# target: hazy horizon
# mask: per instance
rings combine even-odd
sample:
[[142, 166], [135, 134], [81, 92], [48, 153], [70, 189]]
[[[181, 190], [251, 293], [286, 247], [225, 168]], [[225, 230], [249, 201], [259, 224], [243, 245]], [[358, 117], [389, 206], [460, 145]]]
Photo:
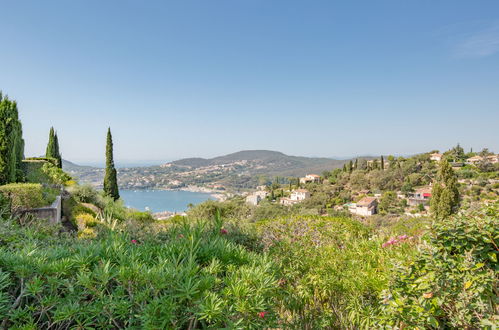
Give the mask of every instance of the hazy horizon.
[[210, 158], [242, 150], [266, 149], [279, 151], [289, 155], [349, 158], [359, 155], [415, 154], [435, 149], [446, 150], [460, 143], [466, 150], [488, 148], [499, 153], [499, 2], [488, 0], [473, 1], [405, 2], [390, 1], [334, 3], [330, 1], [305, 2], [297, 1], [231, 1], [203, 2], [186, 0], [181, 2], [147, 1], [35, 1], [7, 2], [1, 7], [7, 14], [0, 21], [5, 51], [1, 52], [0, 90], [18, 102], [26, 143], [26, 157], [44, 154], [50, 126], [57, 130], [63, 158], [78, 163], [103, 163], [107, 126], [113, 130], [115, 160], [131, 163], [156, 162], [192, 157]]

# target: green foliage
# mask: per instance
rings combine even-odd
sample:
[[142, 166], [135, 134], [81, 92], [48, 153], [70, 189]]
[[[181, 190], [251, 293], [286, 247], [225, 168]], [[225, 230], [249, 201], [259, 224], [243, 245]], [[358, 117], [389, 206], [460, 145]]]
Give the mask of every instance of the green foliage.
[[312, 217], [287, 217], [279, 220], [261, 222], [257, 224], [264, 244], [269, 254], [279, 265], [279, 282], [282, 290], [279, 302], [283, 311], [282, 317], [286, 320], [284, 328], [309, 329], [331, 328], [342, 329], [363, 327], [367, 329], [376, 316], [379, 305], [378, 296], [386, 286], [388, 282], [390, 258], [405, 254], [405, 258], [411, 255], [409, 246], [402, 246], [392, 249], [381, 248], [382, 239], [371, 237], [371, 229], [355, 220], [344, 218]]
[[30, 228], [21, 228], [13, 222], [0, 222], [0, 234], [10, 244], [0, 244], [0, 310], [7, 328], [19, 328], [30, 324], [34, 328], [117, 328], [176, 329], [211, 328], [251, 329], [277, 328], [275, 301], [278, 287], [273, 264], [267, 257], [247, 250], [243, 247], [230, 241], [216, 223], [177, 224], [157, 233], [138, 239], [126, 232], [112, 231], [104, 232], [94, 237], [80, 235], [86, 239], [44, 234]]
[[53, 127], [51, 127], [49, 133], [49, 138], [48, 143], [46, 149], [46, 158], [53, 159], [55, 160], [55, 164], [58, 168], [62, 168], [62, 159], [59, 148], [58, 136]]
[[117, 180], [117, 172], [114, 165], [113, 154], [113, 143], [110, 128], [108, 128], [106, 146], [106, 165], [104, 181], [104, 191], [107, 196], [109, 196], [115, 200], [117, 200], [120, 198]]
[[0, 186], [0, 194], [9, 199], [13, 210], [19, 209], [36, 208], [50, 205], [55, 199], [58, 193], [57, 189], [44, 188], [41, 184], [25, 183], [14, 183], [6, 185]]
[[74, 184], [73, 178], [56, 165], [57, 160], [50, 158], [32, 158], [23, 161], [23, 166], [25, 173], [27, 182], [52, 184], [69, 185]]
[[23, 173], [21, 167], [21, 162], [24, 157], [24, 141], [22, 137], [22, 125], [19, 119], [18, 114], [17, 104], [15, 101], [11, 101], [0, 92], [0, 184], [10, 183], [20, 181], [23, 179]]
[[380, 200], [379, 207], [380, 212], [384, 214], [391, 213], [400, 213], [401, 211], [400, 207], [400, 203], [397, 198], [397, 194], [395, 192], [391, 191], [387, 191], [385, 192], [384, 192]]
[[453, 169], [447, 161], [444, 158], [440, 163], [439, 169], [435, 183], [432, 189], [431, 210], [436, 219], [443, 219], [448, 217], [452, 214], [456, 213], [459, 206], [459, 193], [457, 179]]
[[499, 320], [496, 315], [498, 306], [497, 277], [498, 266], [499, 210], [499, 203], [488, 208], [465, 215], [460, 215], [445, 219], [436, 223], [428, 240], [417, 259], [408, 266], [400, 265], [388, 290], [384, 293], [383, 308], [380, 325], [398, 328], [458, 328], [462, 329], [479, 328], [489, 328], [499, 325]]
[[132, 210], [127, 210], [126, 215], [125, 214], [126, 219], [134, 221], [142, 222], [146, 223], [156, 221], [150, 212], [140, 211], [135, 210], [131, 209]]

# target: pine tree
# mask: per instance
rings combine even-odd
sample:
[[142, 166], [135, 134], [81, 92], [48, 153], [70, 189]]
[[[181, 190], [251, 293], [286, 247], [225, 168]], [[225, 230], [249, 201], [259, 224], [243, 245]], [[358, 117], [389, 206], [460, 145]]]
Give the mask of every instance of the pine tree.
[[384, 160], [383, 156], [381, 156], [380, 161], [380, 166], [381, 170], [384, 170]]
[[109, 196], [115, 200], [120, 199], [118, 186], [117, 181], [117, 174], [114, 163], [113, 156], [113, 143], [110, 128], [108, 128], [107, 136], [106, 149], [106, 165], [104, 181], [104, 193]]
[[443, 159], [440, 163], [439, 169], [436, 180], [432, 189], [431, 210], [436, 219], [442, 219], [446, 218], [452, 214], [457, 212], [459, 205], [459, 194], [457, 178], [452, 168], [447, 160]]

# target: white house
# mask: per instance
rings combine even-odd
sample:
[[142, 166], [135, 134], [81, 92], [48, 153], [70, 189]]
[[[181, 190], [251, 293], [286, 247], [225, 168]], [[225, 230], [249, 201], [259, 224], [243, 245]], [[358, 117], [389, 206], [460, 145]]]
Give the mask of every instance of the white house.
[[442, 154], [438, 153], [433, 153], [431, 154], [430, 155], [430, 160], [440, 162], [443, 156]]
[[304, 177], [300, 178], [300, 183], [304, 184], [309, 183], [319, 183], [320, 181], [320, 176], [315, 174], [308, 174]]
[[377, 213], [377, 208], [378, 202], [376, 198], [374, 197], [363, 197], [359, 202], [355, 203], [349, 204], [349, 210], [351, 213], [363, 216], [370, 216]]
[[291, 193], [290, 198], [281, 198], [279, 202], [283, 205], [293, 205], [302, 201], [306, 199], [310, 198], [310, 193], [308, 190], [304, 189], [299, 189], [295, 190]]
[[249, 204], [257, 206], [260, 202], [261, 201], [267, 197], [269, 193], [266, 191], [257, 191], [251, 194], [246, 197], [246, 202]]

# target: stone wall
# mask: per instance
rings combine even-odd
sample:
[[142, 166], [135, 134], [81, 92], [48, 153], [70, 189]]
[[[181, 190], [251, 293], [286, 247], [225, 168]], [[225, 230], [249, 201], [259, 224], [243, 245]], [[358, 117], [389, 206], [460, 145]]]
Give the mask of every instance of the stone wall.
[[61, 196], [57, 196], [55, 201], [51, 205], [46, 207], [30, 209], [17, 211], [16, 213], [21, 216], [25, 215], [30, 214], [40, 219], [46, 219], [52, 224], [60, 223], [61, 219], [62, 203]]

